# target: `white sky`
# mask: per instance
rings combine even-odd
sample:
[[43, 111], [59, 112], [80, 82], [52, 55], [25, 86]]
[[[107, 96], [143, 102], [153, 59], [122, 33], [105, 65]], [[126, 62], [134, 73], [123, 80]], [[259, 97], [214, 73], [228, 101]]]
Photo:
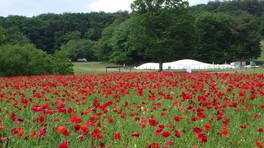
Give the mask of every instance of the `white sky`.
[[[131, 4], [133, 0], [0, 0], [0, 16], [17, 15], [26, 16], [30, 17], [45, 13], [53, 13], [60, 14], [66, 12], [72, 12], [70, 13], [77, 12], [90, 12], [92, 11], [97, 12], [101, 11], [108, 12], [116, 12], [120, 10], [130, 10], [130, 4]], [[210, 0], [189, 0], [190, 5], [194, 5], [204, 3], [206, 3]]]

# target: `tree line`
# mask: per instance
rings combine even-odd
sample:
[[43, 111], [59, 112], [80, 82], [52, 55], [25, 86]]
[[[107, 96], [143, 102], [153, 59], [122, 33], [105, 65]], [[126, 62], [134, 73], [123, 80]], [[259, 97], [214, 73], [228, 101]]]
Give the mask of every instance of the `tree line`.
[[[3, 63], [12, 57], [15, 58], [20, 57], [15, 49], [25, 49], [25, 52], [31, 52], [31, 48], [38, 51], [40, 57], [45, 57], [43, 61], [31, 62], [34, 63], [54, 63], [48, 65], [45, 71], [31, 72], [30, 75], [50, 73], [72, 73], [71, 66], [68, 59], [75, 61], [80, 58], [85, 58], [89, 61], [104, 61], [122, 64], [133, 64], [148, 61], [159, 62], [161, 67], [163, 62], [187, 58], [191, 58], [207, 62], [212, 62], [219, 63], [254, 59], [261, 55], [260, 41], [264, 34], [264, 0], [236, 0], [225, 2], [216, 1], [190, 7], [186, 1], [180, 0], [134, 0], [131, 5], [132, 12], [122, 11], [113, 13], [97, 12], [86, 13], [42, 14], [31, 18], [20, 16], [16, 16], [0, 17], [0, 62]], [[7, 62], [6, 67], [2, 66], [0, 70], [3, 71], [11, 65]], [[35, 58], [36, 61], [42, 58]], [[9, 75], [19, 75], [14, 73]], [[24, 59], [22, 58], [15, 61]]]

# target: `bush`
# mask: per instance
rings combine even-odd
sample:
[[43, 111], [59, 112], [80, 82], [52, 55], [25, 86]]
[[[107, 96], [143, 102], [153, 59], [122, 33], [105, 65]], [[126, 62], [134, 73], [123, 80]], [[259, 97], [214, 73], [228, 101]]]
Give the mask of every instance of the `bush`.
[[57, 50], [56, 52], [55, 50], [54, 59], [54, 71], [58, 74], [71, 74], [75, 73], [73, 71], [73, 65], [69, 58], [67, 57], [69, 57], [69, 53], [67, 51], [63, 50]]
[[[34, 45], [30, 44], [22, 45], [13, 45], [5, 44], [7, 45], [0, 46], [0, 65], [1, 63], [0, 70], [0, 76], [13, 76], [28, 75], [32, 75], [53, 74], [66, 74], [65, 72], [62, 72], [62, 70], [58, 71], [56, 67], [57, 66], [59, 65], [58, 62], [63, 62], [67, 60], [63, 59], [65, 60], [59, 60], [44, 52], [44, 51], [37, 49]], [[69, 66], [63, 68], [67, 69], [67, 74], [72, 74], [74, 72], [69, 71], [71, 65], [67, 65]]]

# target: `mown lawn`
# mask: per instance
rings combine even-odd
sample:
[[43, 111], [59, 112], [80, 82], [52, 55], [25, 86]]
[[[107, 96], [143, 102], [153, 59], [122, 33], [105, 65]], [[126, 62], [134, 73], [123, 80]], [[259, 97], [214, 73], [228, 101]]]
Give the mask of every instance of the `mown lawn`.
[[[109, 66], [114, 65], [116, 64], [101, 62], [73, 62], [74, 67], [74, 73], [77, 74], [81, 74], [102, 73], [106, 73], [106, 67]], [[123, 66], [121, 65], [120, 72], [139, 72], [139, 70], [131, 69], [129, 67], [125, 68], [121, 67]], [[107, 71], [107, 73], [115, 72], [119, 72], [119, 69], [117, 68], [108, 68]], [[152, 70], [140, 70], [140, 72], [145, 71], [154, 71]]]
[[[77, 74], [82, 74], [101, 73], [106, 73], [106, 67], [106, 66], [110, 65], [114, 65], [112, 64], [101, 62], [75, 62], [73, 63], [74, 67], [74, 73]], [[198, 72], [202, 71], [207, 72], [219, 72], [234, 73], [238, 72], [236, 73], [254, 74], [252, 73], [260, 74], [264, 74], [264, 68], [246, 68], [242, 69], [224, 69], [204, 70], [193, 70], [193, 72]], [[114, 69], [109, 69], [108, 68], [107, 73], [115, 72], [118, 72], [119, 70], [118, 68], [112, 68]], [[144, 72], [148, 71], [149, 72], [154, 70], [139, 70], [131, 69], [131, 72], [140, 72], [144, 71]], [[129, 68], [125, 69], [126, 68], [121, 68], [120, 71], [123, 72], [130, 72], [130, 70]], [[185, 72], [185, 70], [174, 70], [174, 72]]]

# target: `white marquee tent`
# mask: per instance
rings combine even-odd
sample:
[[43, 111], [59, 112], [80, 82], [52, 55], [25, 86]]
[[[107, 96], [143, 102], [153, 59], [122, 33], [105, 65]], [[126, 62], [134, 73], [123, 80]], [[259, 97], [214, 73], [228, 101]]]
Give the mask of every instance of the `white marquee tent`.
[[[234, 66], [229, 65], [231, 64], [212, 64], [201, 62], [194, 60], [188, 59], [184, 59], [182, 60], [171, 62], [163, 63], [163, 69], [222, 69], [233, 68], [237, 68]], [[158, 70], [159, 68], [159, 64], [157, 63], [146, 63], [141, 65], [137, 67], [135, 68], [137, 69], [141, 69]]]

